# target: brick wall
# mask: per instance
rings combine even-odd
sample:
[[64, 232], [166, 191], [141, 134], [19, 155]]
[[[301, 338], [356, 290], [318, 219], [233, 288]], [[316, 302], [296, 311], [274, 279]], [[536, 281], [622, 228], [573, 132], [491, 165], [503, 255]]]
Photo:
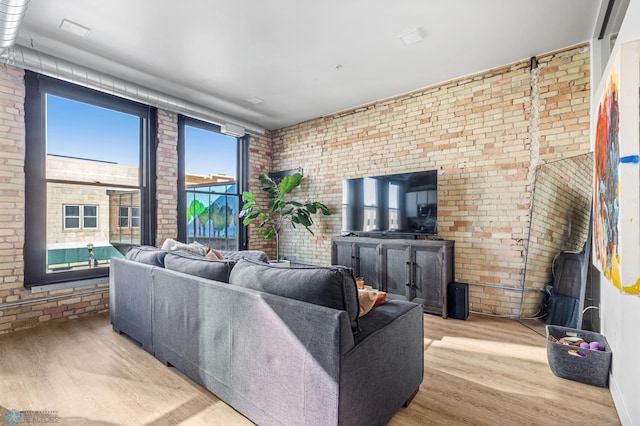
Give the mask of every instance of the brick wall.
[[[249, 156], [250, 160], [249, 175], [249, 190], [255, 194], [257, 201], [261, 206], [265, 206], [268, 201], [260, 189], [262, 185], [258, 180], [258, 176], [263, 173], [267, 173], [273, 170], [272, 140], [272, 136], [270, 132], [266, 132], [265, 136], [261, 137], [255, 136], [251, 136], [249, 146]], [[251, 224], [249, 227], [249, 248], [255, 250], [261, 250], [267, 253], [271, 259], [275, 259], [276, 253], [274, 240], [265, 240], [261, 233], [257, 228], [257, 224]]]
[[339, 234], [341, 227], [339, 211], [343, 178], [433, 169], [438, 169], [439, 193], [439, 236], [455, 241], [455, 280], [470, 283], [471, 310], [495, 314], [519, 316], [528, 233], [532, 182], [536, 165], [548, 161], [589, 151], [589, 46], [582, 45], [538, 57], [539, 68], [533, 72], [527, 60], [330, 116], [302, 123], [273, 132], [273, 165], [276, 170], [302, 167], [306, 178], [301, 193], [329, 204], [335, 214], [329, 218], [319, 217], [312, 237], [300, 230], [286, 230], [281, 245], [284, 256], [296, 260], [325, 263], [330, 262], [330, 237]]
[[157, 216], [156, 245], [160, 248], [167, 238], [177, 239], [177, 200], [178, 154], [177, 149], [178, 137], [177, 114], [162, 110], [158, 110], [157, 119], [156, 176], [157, 174], [156, 187]]

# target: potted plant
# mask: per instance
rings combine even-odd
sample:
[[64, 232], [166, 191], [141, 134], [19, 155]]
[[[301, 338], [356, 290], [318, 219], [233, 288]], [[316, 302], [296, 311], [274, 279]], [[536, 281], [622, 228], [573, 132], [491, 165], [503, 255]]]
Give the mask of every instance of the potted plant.
[[243, 192], [243, 207], [239, 214], [245, 226], [257, 220], [259, 223], [258, 227], [262, 232], [265, 239], [276, 239], [276, 260], [280, 262], [279, 238], [283, 225], [288, 221], [294, 229], [297, 225], [301, 225], [313, 235], [313, 231], [309, 228], [313, 225], [312, 215], [318, 213], [325, 215], [331, 215], [330, 211], [323, 203], [308, 200], [303, 202], [287, 199], [287, 195], [300, 185], [303, 177], [299, 172], [285, 177], [278, 184], [265, 174], [260, 174], [259, 179], [263, 186], [262, 190], [268, 194], [269, 201], [266, 209], [261, 208], [256, 202], [254, 194], [248, 191]]

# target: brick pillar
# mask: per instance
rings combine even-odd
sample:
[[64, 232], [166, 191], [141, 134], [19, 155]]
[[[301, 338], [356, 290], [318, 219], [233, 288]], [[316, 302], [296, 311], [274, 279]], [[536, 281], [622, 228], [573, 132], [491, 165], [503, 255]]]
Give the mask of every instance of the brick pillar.
[[177, 238], [177, 202], [178, 190], [177, 186], [178, 170], [178, 160], [177, 145], [178, 139], [177, 114], [162, 110], [158, 110], [157, 143], [156, 159], [157, 163], [157, 186], [156, 190], [157, 212], [156, 246], [160, 247], [167, 238]]

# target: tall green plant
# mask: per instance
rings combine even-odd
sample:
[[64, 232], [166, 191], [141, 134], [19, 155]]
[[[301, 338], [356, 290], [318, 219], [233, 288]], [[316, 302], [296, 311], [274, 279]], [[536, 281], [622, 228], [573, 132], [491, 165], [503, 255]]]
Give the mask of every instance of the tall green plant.
[[259, 223], [258, 227], [263, 233], [265, 239], [276, 239], [276, 259], [280, 260], [279, 249], [279, 238], [282, 227], [286, 222], [290, 222], [293, 228], [300, 224], [313, 235], [313, 231], [309, 228], [313, 225], [312, 215], [318, 213], [325, 215], [331, 215], [330, 210], [323, 204], [317, 201], [308, 201], [301, 202], [288, 199], [287, 195], [300, 185], [303, 177], [299, 172], [285, 177], [277, 184], [264, 173], [259, 176], [259, 180], [263, 185], [262, 190], [268, 194], [269, 201], [266, 209], [261, 208], [256, 202], [254, 194], [247, 191], [243, 192], [243, 200], [244, 204], [239, 215], [245, 226], [257, 220]]

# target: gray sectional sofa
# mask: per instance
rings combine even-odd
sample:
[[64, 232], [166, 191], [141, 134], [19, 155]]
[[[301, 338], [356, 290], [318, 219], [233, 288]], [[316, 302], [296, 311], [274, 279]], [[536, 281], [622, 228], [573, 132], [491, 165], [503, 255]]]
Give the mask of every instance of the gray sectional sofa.
[[356, 286], [350, 269], [341, 267], [278, 268], [259, 261], [247, 259], [216, 261], [187, 253], [169, 252], [144, 247], [138, 249], [126, 259], [112, 259], [110, 280], [111, 322], [114, 330], [128, 335], [161, 361], [176, 368], [259, 425], [383, 425], [415, 395], [423, 378], [424, 354], [422, 309], [420, 305], [396, 300], [387, 301], [360, 318]]

